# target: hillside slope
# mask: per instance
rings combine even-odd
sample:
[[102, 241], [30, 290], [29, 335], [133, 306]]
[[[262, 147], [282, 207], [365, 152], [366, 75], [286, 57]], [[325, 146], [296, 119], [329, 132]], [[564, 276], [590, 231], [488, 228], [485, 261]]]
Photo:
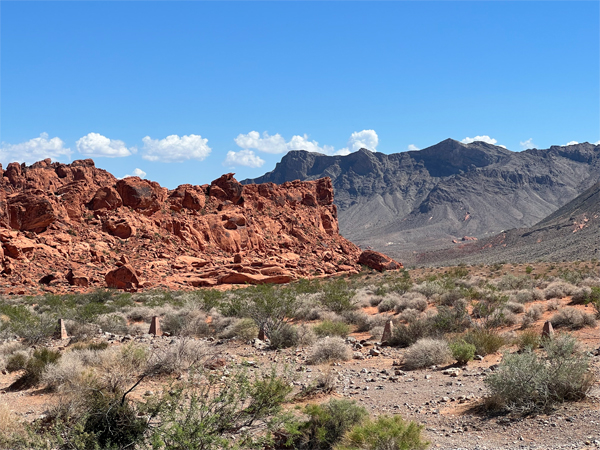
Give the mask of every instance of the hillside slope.
[[595, 183], [600, 180], [600, 147], [587, 143], [563, 147], [555, 146], [545, 150], [533, 149], [518, 153], [482, 142], [465, 144], [449, 139], [423, 150], [391, 154], [374, 153], [364, 149], [346, 156], [329, 156], [301, 151], [293, 151], [284, 156], [273, 171], [253, 180], [243, 180], [243, 184], [267, 182], [281, 182], [295, 179], [310, 180], [329, 175], [334, 186], [342, 234], [359, 245], [372, 247], [408, 261], [416, 251], [446, 247], [465, 236], [488, 237], [506, 229], [528, 227], [542, 220]]
[[450, 249], [419, 254], [416, 262], [422, 264], [440, 263], [449, 264], [464, 263], [490, 263], [503, 261], [514, 262], [533, 262], [538, 260], [551, 261], [564, 261], [587, 260], [600, 257], [600, 182], [596, 184], [556, 211], [532, 227], [509, 230], [498, 235], [478, 242], [458, 245]]

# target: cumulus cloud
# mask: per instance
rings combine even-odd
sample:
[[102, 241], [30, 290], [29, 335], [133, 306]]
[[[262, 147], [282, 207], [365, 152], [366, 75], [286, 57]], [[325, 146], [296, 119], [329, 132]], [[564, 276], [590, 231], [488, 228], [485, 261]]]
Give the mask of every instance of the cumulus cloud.
[[523, 150], [537, 148], [535, 144], [533, 142], [532, 138], [527, 139], [529, 140], [519, 142], [521, 147], [522, 149]]
[[411, 144], [409, 145], [408, 146], [408, 151], [415, 151], [420, 150], [416, 145], [412, 144]]
[[49, 139], [49, 135], [44, 132], [38, 137], [22, 143], [16, 144], [2, 143], [0, 146], [0, 161], [4, 164], [15, 162], [31, 164], [38, 161], [48, 158], [55, 160], [65, 156], [69, 161], [71, 156], [71, 152], [70, 148], [66, 148], [63, 141], [57, 137]]
[[225, 160], [223, 163], [224, 166], [231, 167], [240, 166], [244, 166], [252, 168], [257, 168], [262, 166], [266, 162], [259, 157], [251, 150], [247, 149], [244, 149], [237, 152], [229, 151]]
[[483, 142], [494, 145], [497, 143], [497, 140], [490, 137], [491, 136], [484, 135], [482, 136], [476, 136], [472, 138], [468, 137], [464, 138], [461, 142], [467, 144], [480, 141]]
[[594, 143], [592, 144], [595, 145], [600, 145], [600, 140]]
[[117, 140], [112, 140], [98, 133], [92, 132], [76, 141], [77, 151], [83, 155], [91, 157], [125, 157], [129, 156], [137, 150], [134, 148], [128, 149], [123, 141]]
[[565, 146], [576, 145], [579, 143], [576, 141], [571, 141], [566, 144], [565, 145]]
[[145, 178], [147, 174], [146, 173], [146, 172], [141, 169], [137, 168], [135, 168], [131, 174], [124, 175], [122, 178], [132, 177], [134, 176], [142, 178]]
[[207, 145], [208, 139], [204, 139], [199, 135], [193, 135], [179, 137], [178, 135], [171, 135], [162, 140], [152, 139], [148, 136], [144, 137], [142, 140], [144, 144], [142, 158], [150, 161], [171, 162], [180, 162], [192, 159], [202, 161], [210, 154], [211, 148]]
[[292, 150], [303, 150], [331, 155], [345, 155], [363, 148], [375, 151], [378, 144], [378, 138], [377, 133], [373, 130], [364, 130], [352, 133], [349, 139], [346, 147], [336, 150], [333, 146], [325, 145], [320, 145], [317, 141], [309, 139], [308, 135], [295, 135], [287, 142], [280, 134], [270, 135], [266, 132], [260, 133], [256, 131], [252, 131], [246, 134], [239, 134], [234, 140], [238, 146], [244, 150], [257, 150], [262, 152], [274, 154], [285, 153]]

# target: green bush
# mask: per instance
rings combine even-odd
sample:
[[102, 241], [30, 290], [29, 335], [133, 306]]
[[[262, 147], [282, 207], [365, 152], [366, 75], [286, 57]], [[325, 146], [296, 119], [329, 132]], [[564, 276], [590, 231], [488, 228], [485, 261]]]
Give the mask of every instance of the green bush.
[[505, 354], [502, 361], [497, 370], [485, 379], [485, 383], [489, 390], [488, 407], [495, 409], [503, 409], [526, 413], [537, 412], [549, 412], [556, 404], [566, 401], [576, 401], [584, 398], [594, 382], [594, 375], [589, 371], [590, 357], [577, 349], [577, 341], [571, 336], [565, 334], [544, 342], [544, 355], [539, 355], [527, 348], [523, 353]]
[[339, 314], [356, 309], [356, 305], [353, 301], [355, 291], [347, 281], [341, 278], [323, 284], [323, 294], [320, 301], [323, 306], [329, 310]]
[[423, 426], [415, 422], [407, 422], [398, 415], [389, 416], [383, 415], [374, 420], [369, 419], [363, 423], [355, 426], [343, 437], [342, 442], [334, 447], [334, 450], [424, 450], [429, 446], [429, 442], [425, 441], [422, 436]]
[[47, 348], [41, 348], [34, 351], [32, 355], [25, 364], [24, 369], [25, 372], [11, 385], [11, 389], [26, 389], [35, 386], [40, 383], [43, 373], [47, 365], [54, 363], [62, 356], [58, 351], [53, 351]]
[[300, 433], [294, 444], [294, 448], [310, 450], [327, 450], [332, 448], [335, 444], [339, 442], [343, 435], [354, 426], [364, 421], [368, 415], [366, 409], [356, 404], [356, 402], [344, 399], [332, 399], [324, 404], [320, 404], [306, 405], [305, 412], [309, 417], [307, 421], [300, 426]]
[[198, 372], [188, 379], [168, 388], [163, 396], [148, 400], [145, 413], [156, 419], [149, 438], [150, 448], [165, 450], [180, 450], [189, 449], [218, 450], [234, 448], [272, 448], [273, 441], [272, 430], [294, 429], [292, 417], [283, 411], [283, 407], [292, 389], [288, 372], [279, 375], [273, 370], [250, 375], [244, 371], [235, 371], [227, 377], [216, 374]]
[[331, 336], [347, 337], [350, 331], [350, 326], [344, 322], [338, 321], [324, 320], [321, 324], [314, 326], [313, 329], [316, 335], [320, 337]]
[[483, 328], [475, 328], [468, 331], [463, 337], [464, 341], [475, 346], [477, 355], [485, 356], [497, 352], [505, 343], [505, 339], [495, 331]]
[[456, 359], [459, 364], [466, 364], [474, 358], [476, 350], [476, 347], [472, 344], [467, 343], [463, 340], [459, 340], [454, 342], [449, 345], [453, 358]]
[[540, 333], [532, 330], [528, 330], [520, 333], [517, 338], [516, 342], [518, 346], [521, 351], [529, 349], [529, 350], [533, 350], [537, 349], [540, 345], [542, 341]]
[[413, 344], [422, 338], [430, 335], [432, 327], [430, 321], [426, 319], [419, 319], [406, 325], [400, 324], [395, 327], [389, 342], [390, 346], [407, 347]]

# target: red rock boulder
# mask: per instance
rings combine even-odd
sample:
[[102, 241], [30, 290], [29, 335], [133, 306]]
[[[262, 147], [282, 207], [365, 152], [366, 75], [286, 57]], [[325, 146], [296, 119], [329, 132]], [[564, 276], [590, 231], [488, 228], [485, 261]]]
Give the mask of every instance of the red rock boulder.
[[104, 209], [109, 210], [113, 210], [119, 208], [123, 204], [122, 200], [117, 191], [113, 188], [109, 186], [98, 189], [92, 199], [88, 204], [88, 208], [94, 211]]
[[128, 206], [137, 211], [146, 212], [154, 212], [160, 210], [162, 202], [165, 197], [165, 189], [160, 187], [158, 183], [140, 179], [139, 177], [129, 177], [119, 180], [116, 184], [116, 189], [120, 196], [124, 206]]
[[41, 191], [30, 191], [30, 192], [19, 194], [7, 199], [7, 203], [8, 217], [10, 225], [13, 229], [24, 231], [42, 232], [51, 224], [57, 220], [58, 215], [52, 204]]
[[112, 288], [128, 290], [137, 290], [140, 283], [135, 270], [129, 265], [127, 264], [110, 271], [105, 275], [105, 280], [107, 287]]
[[358, 263], [378, 271], [395, 270], [403, 268], [402, 264], [396, 261], [381, 253], [375, 251], [369, 250], [365, 250], [360, 254], [359, 258]]
[[[214, 197], [220, 200], [228, 200], [235, 204], [239, 204], [242, 198], [243, 186], [233, 176], [233, 172], [228, 174], [225, 174], [211, 183], [210, 196]], [[216, 187], [220, 189], [215, 189]]]

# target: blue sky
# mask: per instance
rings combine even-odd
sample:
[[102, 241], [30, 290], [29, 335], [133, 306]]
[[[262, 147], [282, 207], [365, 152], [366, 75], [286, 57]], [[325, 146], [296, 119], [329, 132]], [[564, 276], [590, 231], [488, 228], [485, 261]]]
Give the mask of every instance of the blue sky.
[[600, 140], [599, 2], [62, 2], [1, 2], [1, 82], [0, 163], [17, 160], [29, 163], [47, 156], [63, 162], [89, 157], [118, 177], [138, 173], [171, 188], [183, 183], [203, 184], [230, 170], [239, 179], [258, 176], [272, 169], [287, 150], [301, 148], [333, 154], [353, 151], [362, 146], [389, 154], [429, 146], [449, 137], [458, 140], [479, 137], [517, 151], [527, 148]]

